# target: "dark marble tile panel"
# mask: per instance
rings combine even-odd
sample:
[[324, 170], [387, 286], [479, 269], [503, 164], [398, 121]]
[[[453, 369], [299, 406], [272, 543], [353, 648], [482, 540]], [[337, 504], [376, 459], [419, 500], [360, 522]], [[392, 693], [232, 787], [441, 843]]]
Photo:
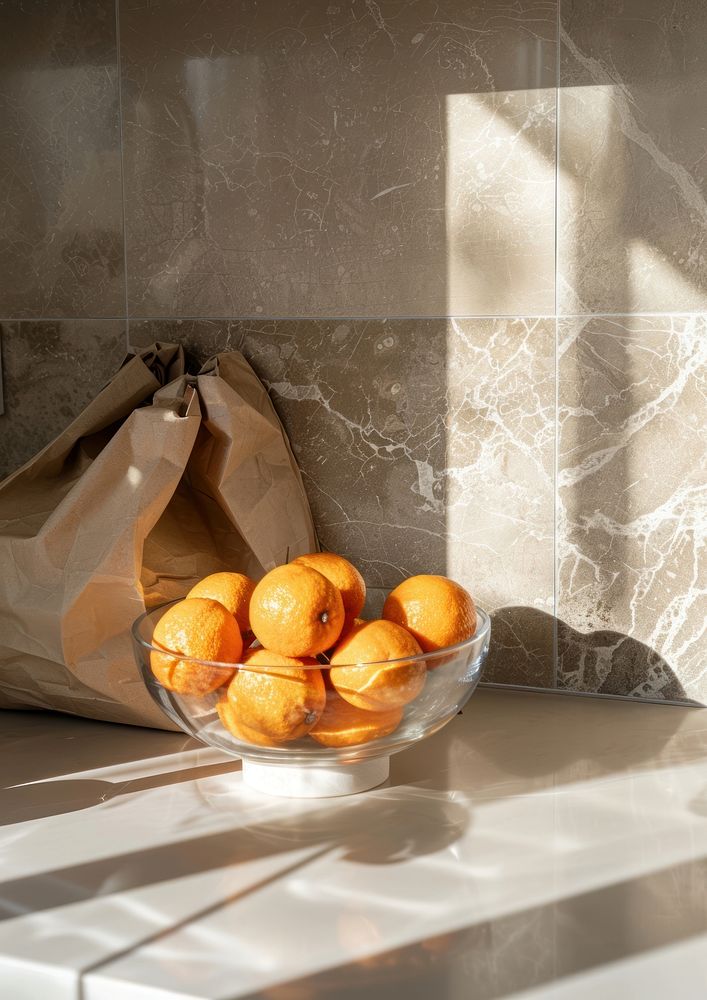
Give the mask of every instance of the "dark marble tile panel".
[[0, 479], [22, 465], [63, 430], [100, 390], [124, 359], [126, 353], [125, 324], [121, 321], [26, 321], [0, 324], [5, 411], [0, 418]]
[[539, 314], [554, 306], [554, 191], [556, 6], [554, 0], [490, 1], [477, 5], [455, 0], [361, 0], [339, 5], [319, 0], [235, 5], [229, 0], [159, 4], [120, 0], [130, 311], [138, 316], [392, 316], [467, 314]]
[[58, 0], [51, 2], [5, 3], [0, 6], [0, 317], [109, 317], [124, 314], [125, 302], [115, 5], [108, 0]]

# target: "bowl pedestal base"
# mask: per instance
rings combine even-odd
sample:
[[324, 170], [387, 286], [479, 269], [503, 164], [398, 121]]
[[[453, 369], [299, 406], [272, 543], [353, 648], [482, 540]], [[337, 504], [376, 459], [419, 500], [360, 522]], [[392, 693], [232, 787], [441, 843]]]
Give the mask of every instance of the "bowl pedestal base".
[[389, 757], [384, 756], [346, 764], [304, 767], [261, 763], [244, 758], [242, 764], [243, 782], [251, 788], [270, 795], [294, 798], [316, 798], [349, 795], [373, 788], [384, 782], [389, 777]]

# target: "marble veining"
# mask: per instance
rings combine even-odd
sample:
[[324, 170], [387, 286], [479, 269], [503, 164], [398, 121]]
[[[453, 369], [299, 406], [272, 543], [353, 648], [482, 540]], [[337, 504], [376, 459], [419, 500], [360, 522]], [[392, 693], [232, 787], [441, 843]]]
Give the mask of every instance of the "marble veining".
[[555, 4], [544, 0], [463, 4], [455, 0], [384, 0], [337, 5], [300, 0], [240, 7], [236, 16], [231, 0], [172, 2], [169, 9], [121, 0], [121, 16], [129, 299], [131, 311], [140, 316], [367, 316], [542, 313], [552, 310], [554, 297]]
[[22, 465], [60, 433], [97, 394], [122, 362], [126, 354], [125, 323], [119, 320], [74, 321], [28, 321], [0, 323], [5, 404], [4, 414], [0, 415], [0, 480]]
[[125, 312], [117, 56], [113, 0], [55, 0], [48, 4], [5, 3], [0, 6], [0, 294], [0, 317], [116, 317]]
[[120, 364], [127, 343], [184, 342], [195, 363], [228, 348], [242, 349], [264, 381], [291, 437], [324, 546], [350, 552], [373, 584], [389, 586], [408, 573], [446, 571], [467, 584], [494, 616], [487, 681], [683, 702], [707, 699], [704, 463], [707, 186], [707, 5], [702, 2], [539, 0], [362, 0], [234, 4], [230, 1], [59, 0], [51, 4], [0, 4], [0, 306], [5, 413], [0, 419], [0, 476], [22, 464], [69, 422]]
[[[132, 323], [130, 340], [140, 347], [155, 340], [179, 340], [198, 361], [226, 348], [241, 348], [268, 387], [288, 432], [304, 478], [322, 545], [349, 554], [372, 585], [392, 587], [405, 575], [424, 572], [449, 573], [466, 584], [489, 611], [511, 605], [551, 612], [553, 607], [554, 320], [326, 321]], [[513, 643], [512, 628], [504, 640], [509, 655], [504, 675], [540, 685], [552, 675], [551, 646], [541, 642], [529, 661]], [[488, 674], [497, 676], [501, 668], [493, 658]]]
[[707, 163], [704, 152], [707, 106], [704, 97], [707, 81], [707, 6], [699, 0], [667, 5], [658, 0], [628, 0], [618, 6], [608, 0], [590, 4], [569, 0], [561, 4], [558, 177], [558, 308], [562, 313], [686, 311], [707, 308]]
[[[673, 677], [679, 673], [679, 686], [685, 696], [701, 700], [707, 696], [705, 623], [707, 619], [707, 486], [706, 436], [707, 418], [707, 317], [638, 317], [565, 321], [560, 324], [558, 439], [558, 616], [580, 631], [609, 630], [619, 635], [567, 639], [559, 657], [560, 684], [579, 690], [611, 689], [614, 668], [624, 675], [625, 693], [673, 697], [677, 692]], [[643, 672], [632, 668], [624, 640], [628, 637], [647, 646]]]

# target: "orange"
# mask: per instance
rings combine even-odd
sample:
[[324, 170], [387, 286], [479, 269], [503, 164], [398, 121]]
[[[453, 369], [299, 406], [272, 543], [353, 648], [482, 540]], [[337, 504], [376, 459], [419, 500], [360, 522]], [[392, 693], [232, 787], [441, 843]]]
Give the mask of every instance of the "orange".
[[[351, 619], [347, 616], [341, 633], [337, 641], [338, 645], [352, 629], [357, 626], [365, 623], [368, 620], [358, 617]], [[329, 663], [329, 657], [333, 651], [333, 648], [324, 653], [322, 663]], [[328, 680], [327, 671], [324, 671], [325, 678], [325, 682], [329, 687]]]
[[257, 584], [250, 603], [250, 618], [252, 631], [263, 647], [286, 656], [314, 656], [331, 647], [341, 634], [345, 615], [341, 596], [337, 588], [324, 576], [317, 571], [306, 566], [292, 563], [272, 570]]
[[152, 672], [164, 687], [177, 693], [202, 696], [214, 691], [231, 680], [234, 671], [189, 662], [181, 657], [209, 660], [225, 663], [237, 663], [242, 653], [242, 638], [236, 620], [221, 603], [210, 599], [195, 598], [182, 600], [168, 609], [158, 622], [153, 632], [153, 645], [165, 649], [164, 653], [152, 651], [150, 661]]
[[243, 742], [263, 746], [272, 746], [276, 745], [275, 741], [261, 733], [251, 729], [239, 722], [236, 713], [229, 702], [228, 697], [224, 696], [218, 702], [216, 708], [222, 724], [234, 737]]
[[343, 557], [332, 552], [320, 552], [300, 556], [293, 560], [293, 565], [304, 565], [316, 570], [328, 579], [340, 591], [346, 615], [347, 622], [352, 622], [361, 612], [365, 603], [366, 591], [365, 583], [360, 573], [353, 564]]
[[326, 693], [322, 676], [314, 660], [284, 656], [270, 650], [259, 648], [248, 653], [228, 688], [227, 697], [237, 725], [246, 732], [250, 730], [262, 739], [275, 743], [288, 742], [306, 735], [320, 718], [326, 702]]
[[390, 593], [384, 605], [383, 618], [402, 626], [413, 634], [425, 652], [431, 652], [458, 644], [472, 637], [476, 630], [476, 612], [474, 602], [470, 594], [457, 583], [443, 576], [435, 575], [419, 575], [408, 578]]
[[[422, 651], [413, 636], [400, 626], [388, 621], [376, 620], [356, 626], [341, 640], [330, 657], [330, 681], [340, 696], [356, 707], [371, 711], [382, 711], [403, 706], [414, 699], [425, 685], [426, 669], [424, 661], [405, 662], [403, 657], [420, 655]], [[402, 662], [386, 663], [392, 660], [402, 660]]]
[[328, 690], [325, 708], [319, 720], [308, 734], [319, 743], [329, 747], [342, 747], [356, 745], [387, 736], [395, 730], [401, 721], [403, 713], [403, 707], [396, 707], [380, 711], [366, 711], [356, 707], [341, 697], [333, 690]]
[[243, 574], [228, 572], [220, 572], [205, 577], [190, 590], [187, 597], [192, 598], [200, 597], [213, 599], [224, 605], [230, 613], [234, 615], [241, 631], [246, 632], [250, 630], [249, 617], [249, 606], [251, 597], [256, 585], [254, 581]]

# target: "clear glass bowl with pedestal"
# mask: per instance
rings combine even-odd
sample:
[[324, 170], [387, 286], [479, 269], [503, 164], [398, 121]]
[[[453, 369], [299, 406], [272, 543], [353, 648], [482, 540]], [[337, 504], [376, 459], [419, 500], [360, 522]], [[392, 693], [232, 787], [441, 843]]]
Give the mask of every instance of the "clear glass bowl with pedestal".
[[[179, 656], [180, 663], [198, 670], [210, 670], [220, 686], [204, 696], [177, 693], [162, 685], [151, 669], [153, 655], [164, 656], [164, 648], [153, 644], [154, 628], [161, 617], [176, 601], [147, 611], [134, 622], [132, 633], [135, 656], [151, 696], [183, 731], [204, 743], [243, 759], [243, 778], [250, 786], [272, 794], [294, 797], [315, 797], [348, 794], [377, 786], [388, 778], [390, 756], [435, 733], [456, 716], [478, 685], [488, 650], [491, 624], [488, 614], [477, 606], [477, 630], [470, 639], [446, 649], [377, 664], [351, 664], [346, 671], [355, 689], [357, 672], [369, 677], [379, 669], [394, 677], [397, 668], [416, 677], [415, 696], [394, 711], [360, 711], [343, 703], [329, 675], [332, 669], [326, 661], [304, 669], [321, 671], [326, 699], [321, 719], [308, 734], [284, 742], [266, 741], [240, 725], [237, 717], [223, 715], [234, 708], [228, 698], [228, 686], [236, 671], [253, 670], [259, 674], [264, 667], [197, 660]], [[377, 617], [386, 594], [373, 588], [369, 589], [365, 617]], [[277, 667], [271, 670], [286, 677], [287, 668]], [[346, 724], [339, 726], [339, 708]]]

